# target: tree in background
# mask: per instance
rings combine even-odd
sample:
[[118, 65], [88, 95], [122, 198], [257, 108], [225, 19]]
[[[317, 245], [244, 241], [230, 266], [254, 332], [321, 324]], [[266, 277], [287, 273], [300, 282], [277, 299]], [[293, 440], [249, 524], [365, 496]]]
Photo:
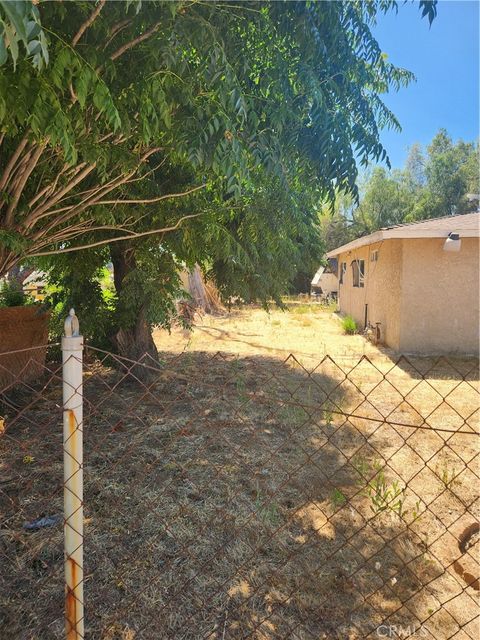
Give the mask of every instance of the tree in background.
[[425, 200], [420, 204], [417, 217], [435, 217], [445, 215], [465, 213], [474, 209], [478, 202], [468, 199], [467, 194], [480, 194], [479, 177], [479, 146], [472, 143], [466, 143], [460, 140], [455, 143], [443, 128], [434, 138], [427, 149], [428, 154], [425, 164], [426, 186]]
[[352, 222], [352, 214], [355, 202], [354, 198], [349, 194], [344, 194], [338, 191], [335, 195], [335, 200], [332, 207], [331, 203], [324, 203], [318, 214], [320, 233], [321, 238], [327, 252], [352, 240], [354, 236]]
[[351, 213], [351, 230], [355, 238], [386, 226], [423, 219], [470, 212], [478, 209], [478, 195], [480, 191], [478, 167], [479, 163], [479, 151], [478, 144], [459, 141], [455, 143], [443, 128], [433, 139], [425, 154], [418, 143], [412, 146], [403, 169], [389, 172], [382, 167], [375, 167], [366, 177], [360, 187], [360, 203]]
[[355, 235], [364, 235], [382, 227], [402, 223], [413, 204], [413, 191], [409, 190], [404, 172], [400, 171], [387, 172], [383, 167], [375, 167], [366, 181], [359, 205], [352, 213], [354, 231]]

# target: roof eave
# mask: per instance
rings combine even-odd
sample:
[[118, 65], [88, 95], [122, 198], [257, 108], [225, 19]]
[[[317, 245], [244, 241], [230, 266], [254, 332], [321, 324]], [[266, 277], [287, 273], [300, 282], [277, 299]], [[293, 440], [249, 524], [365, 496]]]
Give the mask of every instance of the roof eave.
[[[413, 233], [405, 233], [406, 230], [399, 228], [380, 230], [369, 235], [357, 239], [328, 252], [326, 255], [327, 258], [338, 256], [340, 254], [372, 244], [391, 239], [411, 239], [434, 238], [447, 238], [450, 232], [441, 230], [417, 230]], [[480, 229], [467, 229], [458, 231], [460, 238], [480, 238]], [[456, 232], [453, 227], [452, 231]]]

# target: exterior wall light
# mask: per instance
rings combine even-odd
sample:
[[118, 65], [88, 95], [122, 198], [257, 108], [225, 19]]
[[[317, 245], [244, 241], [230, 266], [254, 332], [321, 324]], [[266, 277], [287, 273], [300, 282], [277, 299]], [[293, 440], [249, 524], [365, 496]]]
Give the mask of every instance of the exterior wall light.
[[443, 248], [445, 251], [452, 252], [456, 252], [460, 251], [461, 245], [461, 240], [458, 233], [450, 232], [445, 242]]

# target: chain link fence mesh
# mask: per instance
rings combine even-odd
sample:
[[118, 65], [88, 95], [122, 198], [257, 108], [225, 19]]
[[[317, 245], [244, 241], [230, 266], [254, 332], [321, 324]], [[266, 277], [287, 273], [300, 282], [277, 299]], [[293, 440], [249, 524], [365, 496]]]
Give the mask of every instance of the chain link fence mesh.
[[[478, 638], [479, 438], [478, 360], [424, 359], [323, 358], [316, 368], [307, 369], [291, 355], [284, 360], [195, 353], [133, 362], [88, 346], [84, 353], [84, 559], [85, 639], [354, 639], [390, 637], [464, 640]], [[28, 382], [21, 375], [0, 385], [0, 638], [46, 640], [64, 637], [62, 365], [47, 362], [40, 373]]]

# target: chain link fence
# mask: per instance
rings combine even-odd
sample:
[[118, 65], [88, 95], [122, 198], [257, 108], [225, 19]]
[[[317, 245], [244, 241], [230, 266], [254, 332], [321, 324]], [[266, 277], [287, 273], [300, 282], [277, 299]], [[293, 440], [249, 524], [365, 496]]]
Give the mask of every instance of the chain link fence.
[[[284, 360], [192, 352], [133, 362], [88, 346], [83, 350], [83, 419], [74, 419], [72, 434], [83, 435], [83, 462], [61, 424], [68, 400], [82, 391], [78, 382], [62, 398], [62, 367], [51, 348], [42, 372], [29, 381], [21, 374], [0, 384], [0, 638], [46, 640], [65, 637], [65, 562], [74, 555], [80, 563], [77, 544], [64, 555], [65, 533], [70, 526], [83, 543], [82, 596], [74, 576], [67, 593], [67, 637], [94, 639], [308, 639], [423, 638], [464, 640], [478, 637], [479, 439], [479, 403], [478, 360], [433, 359], [323, 358], [316, 368], [307, 370], [292, 355]], [[83, 499], [79, 488], [70, 515], [64, 513], [65, 487], [83, 470]], [[85, 617], [68, 611], [68, 595], [73, 583], [74, 605], [85, 605]], [[76, 465], [65, 472], [65, 450]], [[83, 509], [80, 525], [69, 518]]]

